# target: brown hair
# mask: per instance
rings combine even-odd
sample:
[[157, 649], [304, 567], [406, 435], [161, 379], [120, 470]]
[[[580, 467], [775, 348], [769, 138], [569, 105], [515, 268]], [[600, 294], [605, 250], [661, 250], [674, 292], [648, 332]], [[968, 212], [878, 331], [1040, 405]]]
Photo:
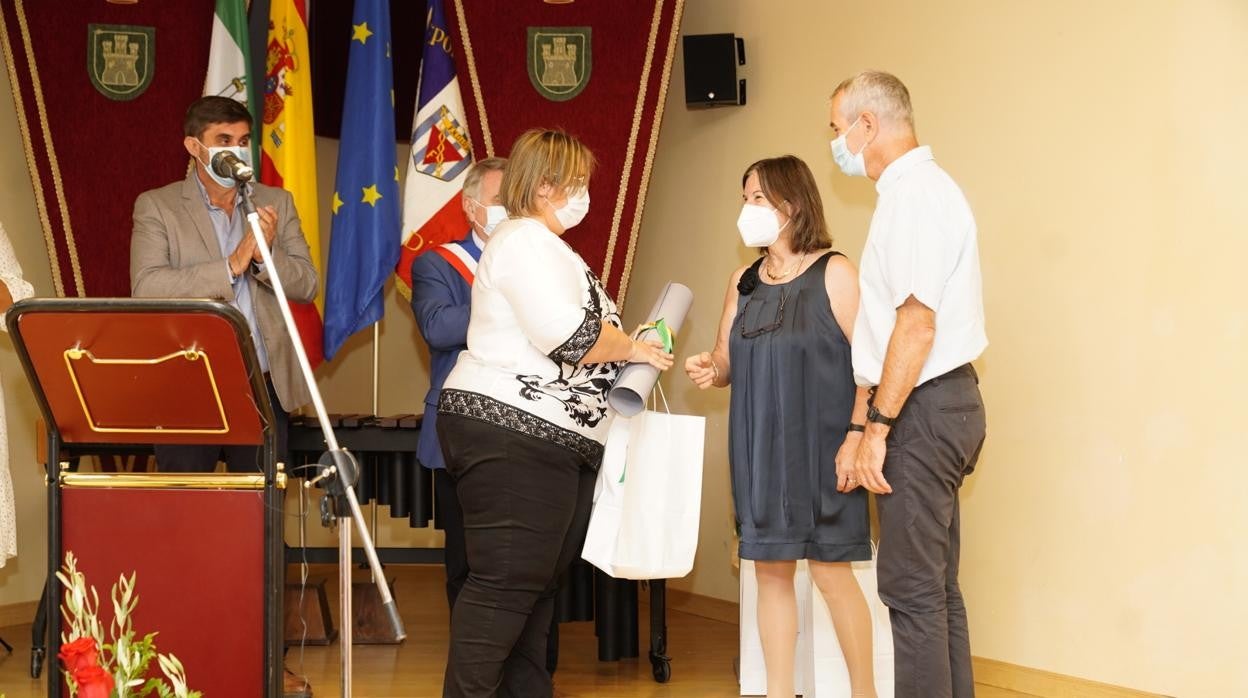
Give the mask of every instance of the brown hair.
[[794, 252], [807, 253], [832, 247], [833, 240], [828, 229], [821, 200], [813, 174], [805, 162], [795, 156], [786, 155], [779, 157], [759, 160], [748, 167], [742, 177], [742, 188], [751, 173], [757, 172], [761, 188], [768, 201], [779, 208], [782, 203], [788, 203], [790, 207], [789, 215], [791, 222], [791, 244]]
[[575, 188], [588, 179], [595, 166], [595, 158], [588, 148], [574, 137], [561, 130], [533, 129], [522, 134], [513, 144], [501, 183], [500, 196], [502, 204], [512, 216], [532, 215], [539, 212], [538, 191], [541, 186], [549, 184], [556, 193]]
[[184, 135], [199, 139], [210, 124], [224, 123], [229, 124], [244, 122], [251, 126], [253, 122], [252, 117], [245, 105], [233, 99], [217, 96], [205, 96], [196, 100], [188, 107], [184, 120]]

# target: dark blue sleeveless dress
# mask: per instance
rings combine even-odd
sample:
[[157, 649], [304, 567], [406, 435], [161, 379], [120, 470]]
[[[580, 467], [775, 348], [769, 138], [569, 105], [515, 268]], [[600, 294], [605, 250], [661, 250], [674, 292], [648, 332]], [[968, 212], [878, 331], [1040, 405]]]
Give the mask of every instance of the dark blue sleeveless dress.
[[808, 559], [829, 562], [870, 560], [868, 494], [861, 487], [847, 494], [837, 492], [835, 456], [846, 435], [855, 397], [850, 345], [832, 313], [825, 283], [825, 269], [834, 252], [821, 257], [800, 275], [783, 285], [758, 282], [750, 293], [741, 292], [729, 343], [732, 378], [730, 421], [730, 463], [736, 518], [740, 533], [740, 558], [755, 560], [789, 560]]

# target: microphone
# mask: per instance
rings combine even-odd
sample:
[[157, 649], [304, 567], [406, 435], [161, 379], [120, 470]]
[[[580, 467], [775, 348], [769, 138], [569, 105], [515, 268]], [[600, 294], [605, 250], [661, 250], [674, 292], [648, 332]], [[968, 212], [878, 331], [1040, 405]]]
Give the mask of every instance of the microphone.
[[233, 153], [228, 151], [222, 151], [213, 156], [211, 160], [211, 166], [214, 173], [223, 177], [231, 178], [240, 183], [252, 181], [254, 174], [253, 168], [244, 162]]

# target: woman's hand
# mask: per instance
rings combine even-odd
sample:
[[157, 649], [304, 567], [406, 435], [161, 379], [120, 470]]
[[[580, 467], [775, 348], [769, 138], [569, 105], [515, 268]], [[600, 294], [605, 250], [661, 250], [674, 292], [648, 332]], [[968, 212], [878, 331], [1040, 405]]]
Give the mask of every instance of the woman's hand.
[[848, 493], [863, 484], [858, 482], [854, 473], [854, 468], [863, 433], [850, 431], [846, 436], [835, 457], [835, 461], [837, 477], [837, 492]]
[[714, 382], [718, 375], [718, 371], [712, 357], [709, 352], [703, 352], [687, 358], [685, 365], [686, 372], [689, 377], [699, 389], [706, 389], [714, 386]]
[[664, 351], [662, 343], [657, 340], [632, 340], [632, 349], [627, 360], [630, 363], [647, 363], [661, 370], [666, 370], [674, 364], [674, 356]]

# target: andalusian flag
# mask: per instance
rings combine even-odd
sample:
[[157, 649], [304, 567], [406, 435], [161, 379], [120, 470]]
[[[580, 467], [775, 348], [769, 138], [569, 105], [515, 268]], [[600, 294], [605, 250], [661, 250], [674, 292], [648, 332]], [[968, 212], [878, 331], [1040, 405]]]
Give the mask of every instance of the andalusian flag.
[[[315, 146], [306, 0], [272, 0], [269, 17], [265, 70], [262, 127], [260, 131], [261, 157], [261, 182], [284, 189], [292, 195], [318, 276], [323, 279], [320, 249]], [[291, 303], [291, 309], [302, 338], [305, 351], [313, 368], [322, 363], [322, 324], [318, 306], [322, 304], [324, 284], [320, 284], [321, 291], [315, 304]]]
[[451, 49], [451, 26], [447, 23], [442, 0], [426, 0], [426, 24], [416, 111], [412, 127], [411, 150], [407, 171], [402, 234], [403, 245], [396, 272], [401, 283], [400, 288], [410, 292], [412, 262], [420, 253], [446, 242], [463, 238], [469, 230], [462, 211], [461, 194], [466, 171], [473, 161], [464, 108]]
[[380, 320], [384, 310], [383, 286], [398, 261], [400, 231], [398, 177], [395, 143], [393, 80], [388, 0], [356, 0], [354, 5], [333, 209], [325, 300], [324, 355], [331, 359], [350, 335]]
[[[258, 112], [257, 91], [249, 73], [250, 60], [249, 55], [248, 22], [244, 0], [217, 0], [211, 39], [209, 62], [203, 94], [230, 97], [246, 104], [253, 115], [253, 121]], [[252, 144], [252, 163], [260, 161], [258, 144], [253, 137]]]

